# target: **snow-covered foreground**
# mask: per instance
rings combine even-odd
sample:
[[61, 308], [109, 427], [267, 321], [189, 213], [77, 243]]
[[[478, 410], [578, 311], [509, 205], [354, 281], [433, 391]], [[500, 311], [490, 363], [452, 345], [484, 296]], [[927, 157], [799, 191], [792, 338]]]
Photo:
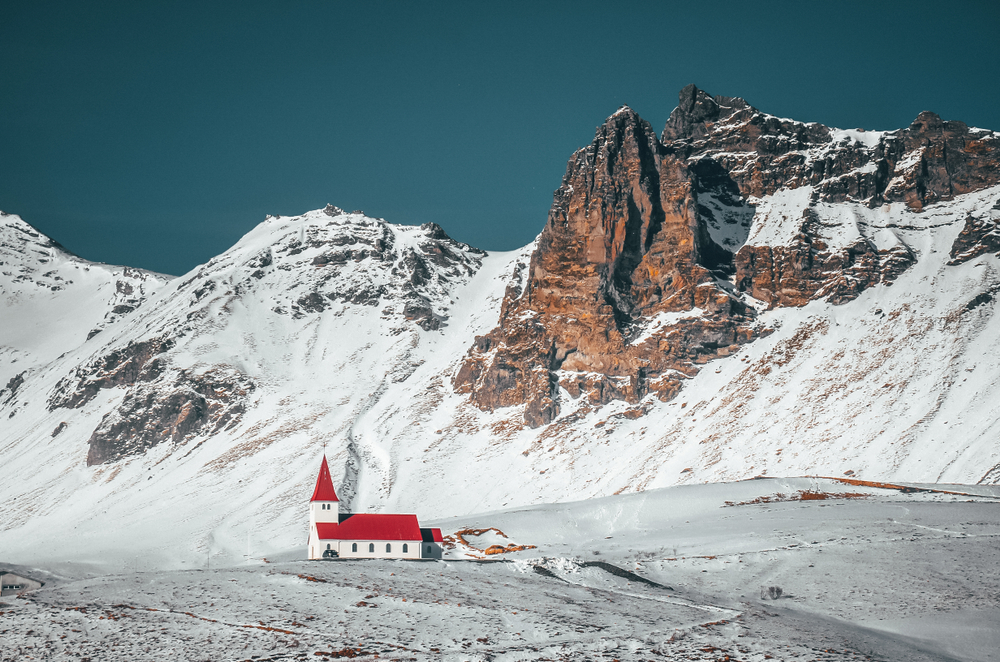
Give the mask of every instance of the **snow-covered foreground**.
[[[907, 492], [825, 479], [796, 478], [677, 487], [570, 503], [537, 506], [438, 521], [458, 542], [441, 562], [363, 561], [302, 561], [304, 546], [262, 559], [239, 560], [239, 549], [229, 546], [190, 570], [180, 562], [133, 557], [130, 549], [96, 563], [79, 563], [69, 543], [61, 560], [41, 563], [24, 558], [4, 558], [47, 581], [46, 587], [20, 598], [6, 597], [0, 609], [0, 660], [64, 658], [67, 654], [93, 660], [249, 660], [363, 658], [476, 660], [595, 659], [792, 660], [1000, 660], [1000, 488], [933, 485], [936, 492]], [[486, 556], [481, 551], [494, 544], [535, 545], [522, 551]], [[762, 587], [781, 587], [781, 597], [762, 599]]]

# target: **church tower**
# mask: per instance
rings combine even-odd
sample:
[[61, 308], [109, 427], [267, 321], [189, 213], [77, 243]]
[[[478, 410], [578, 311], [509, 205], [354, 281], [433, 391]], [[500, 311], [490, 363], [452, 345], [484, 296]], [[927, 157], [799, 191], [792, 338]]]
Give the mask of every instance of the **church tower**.
[[324, 455], [314, 491], [310, 503], [309, 558], [320, 558], [322, 551], [318, 546], [319, 541], [317, 523], [339, 524], [339, 500], [335, 492], [326, 456]]

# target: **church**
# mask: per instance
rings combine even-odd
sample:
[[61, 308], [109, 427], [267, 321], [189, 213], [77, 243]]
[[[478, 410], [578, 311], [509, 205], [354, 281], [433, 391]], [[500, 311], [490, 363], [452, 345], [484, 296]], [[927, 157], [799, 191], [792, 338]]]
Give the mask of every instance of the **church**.
[[324, 455], [315, 489], [310, 502], [310, 515], [308, 549], [308, 559], [335, 558], [387, 558], [410, 559], [440, 559], [443, 551], [441, 530], [437, 528], [421, 528], [415, 514], [363, 514], [341, 513], [339, 501], [334, 489], [327, 461]]

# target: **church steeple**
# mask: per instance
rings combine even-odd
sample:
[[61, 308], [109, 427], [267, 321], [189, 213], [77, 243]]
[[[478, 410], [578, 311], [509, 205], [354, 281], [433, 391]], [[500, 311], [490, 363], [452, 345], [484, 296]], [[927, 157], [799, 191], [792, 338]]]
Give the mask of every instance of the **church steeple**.
[[310, 502], [322, 501], [331, 502], [340, 502], [333, 487], [332, 480], [328, 465], [326, 456], [324, 454], [315, 489]]
[[322, 551], [317, 546], [319, 541], [317, 528], [317, 524], [322, 523], [327, 525], [338, 526], [340, 518], [340, 507], [339, 500], [334, 489], [327, 459], [324, 454], [316, 484], [309, 506], [310, 516], [310, 558], [318, 558]]

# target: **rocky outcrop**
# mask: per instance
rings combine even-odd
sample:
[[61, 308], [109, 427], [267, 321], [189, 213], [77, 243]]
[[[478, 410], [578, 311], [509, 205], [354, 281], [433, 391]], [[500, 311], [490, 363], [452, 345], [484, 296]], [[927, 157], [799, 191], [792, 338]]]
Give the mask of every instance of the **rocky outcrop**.
[[822, 240], [802, 232], [791, 246], [748, 246], [741, 250], [736, 256], [737, 287], [772, 307], [802, 306], [814, 299], [825, 298], [836, 305], [855, 299], [865, 289], [881, 282], [890, 283], [915, 261], [912, 252], [904, 246], [879, 251], [864, 239], [860, 239], [845, 249], [831, 252]]
[[4, 389], [0, 389], [0, 403], [5, 404], [9, 403], [15, 398], [20, 387], [24, 384], [26, 371], [23, 371], [10, 378]]
[[573, 155], [532, 259], [524, 288], [510, 288], [503, 303], [498, 327], [477, 341], [455, 377], [456, 390], [469, 393], [477, 406], [487, 409], [525, 403], [525, 423], [535, 428], [552, 420], [559, 410], [559, 386], [599, 404], [620, 398], [634, 403], [651, 392], [667, 400], [677, 392], [680, 381], [698, 365], [752, 338], [751, 315], [746, 306], [717, 282], [717, 273], [731, 268], [732, 256], [711, 240], [698, 212], [699, 192], [718, 189], [718, 182], [703, 183], [689, 165], [664, 149], [649, 125], [628, 108], [622, 108], [599, 129], [592, 144]]
[[233, 370], [215, 370], [196, 375], [182, 370], [169, 384], [144, 384], [129, 390], [121, 403], [105, 415], [90, 437], [87, 464], [93, 465], [116, 461], [128, 456], [140, 454], [162, 442], [181, 443], [198, 435], [210, 435], [235, 426], [246, 410], [247, 397], [255, 390], [255, 384], [244, 375]]
[[78, 408], [88, 403], [102, 390], [121, 386], [126, 387], [139, 383], [152, 381], [160, 377], [166, 366], [163, 355], [175, 345], [174, 340], [163, 338], [153, 338], [144, 341], [130, 342], [124, 347], [116, 349], [80, 368], [59, 381], [49, 399], [48, 407], [51, 412], [58, 408]]
[[86, 405], [102, 390], [120, 388], [126, 390], [122, 401], [105, 415], [89, 439], [88, 465], [110, 462], [142, 452], [163, 441], [181, 442], [199, 434], [211, 433], [236, 424], [245, 410], [246, 397], [256, 388], [254, 382], [245, 375], [229, 368], [218, 368], [195, 374], [188, 371], [171, 371], [166, 357], [175, 344], [172, 339], [153, 338], [144, 341], [132, 342], [93, 361], [60, 380], [49, 399], [48, 407], [51, 412], [59, 408], [77, 409]]
[[952, 199], [957, 195], [976, 191], [1000, 183], [1000, 136], [990, 130], [974, 129], [959, 121], [945, 121], [933, 112], [921, 112], [909, 127], [886, 135], [884, 153], [891, 167], [892, 178], [888, 183], [880, 201], [892, 202], [901, 201], [917, 211], [931, 203]]
[[[685, 88], [660, 137], [629, 108], [622, 108], [599, 127], [592, 145], [572, 155], [524, 281], [509, 287], [496, 329], [476, 339], [454, 378], [454, 387], [484, 410], [524, 404], [524, 423], [535, 428], [557, 417], [562, 397], [585, 397], [596, 405], [619, 399], [634, 403], [651, 393], [670, 400], [701, 363], [726, 354], [758, 335], [744, 292], [768, 306], [799, 306], [819, 297], [843, 304], [877, 283], [890, 283], [914, 262], [914, 252], [888, 227], [876, 234], [864, 221], [827, 218], [823, 204], [848, 203], [868, 209], [899, 201], [913, 210], [1000, 182], [1000, 140], [993, 134], [922, 112], [910, 127], [892, 132], [843, 131], [763, 114], [740, 98], [711, 96], [692, 85]], [[799, 190], [799, 207], [762, 214], [758, 204], [782, 192]], [[967, 229], [965, 241], [992, 247], [992, 236], [982, 224]], [[780, 226], [781, 241], [753, 240], [750, 231], [767, 236], [767, 224]]]
[[951, 265], [959, 264], [989, 252], [1000, 252], [1000, 200], [996, 201], [992, 208], [977, 214], [968, 214], [963, 229], [954, 242], [950, 251]]
[[[909, 247], [889, 230], [884, 229], [881, 238], [885, 245], [879, 247], [860, 225], [839, 215], [835, 218], [823, 218], [819, 209], [811, 204], [802, 209], [800, 218], [773, 218], [774, 214], [764, 214], [757, 219], [760, 224], [779, 223], [789, 226], [793, 236], [782, 243], [766, 243], [756, 239], [741, 248], [735, 256], [736, 275], [734, 280], [735, 288], [770, 306], [802, 306], [814, 299], [824, 298], [837, 305], [855, 299], [864, 290], [879, 283], [891, 283], [914, 262], [915, 258]], [[887, 238], [896, 239], [885, 244]]]
[[[308, 315], [321, 313], [337, 302], [374, 306], [391, 303], [403, 318], [428, 331], [438, 329], [447, 319], [447, 312], [439, 306], [442, 292], [448, 290], [452, 283], [467, 279], [479, 268], [484, 252], [452, 239], [437, 224], [429, 223], [420, 227], [420, 240], [412, 244], [397, 245], [394, 231], [385, 223], [376, 219], [358, 218], [330, 205], [322, 213], [335, 218], [325, 228], [311, 227], [296, 240], [281, 243], [266, 253], [255, 257], [243, 267], [248, 273], [238, 291], [252, 290], [270, 269], [301, 269], [312, 272], [296, 291], [296, 296], [284, 305], [274, 305], [273, 312], [299, 319]], [[312, 255], [303, 262], [299, 255]]]
[[865, 201], [873, 206], [889, 202], [903, 202], [914, 209], [961, 194], [985, 188], [1000, 181], [1000, 137], [991, 131], [970, 128], [962, 122], [945, 121], [932, 112], [921, 112], [909, 127], [891, 132], [841, 131], [815, 123], [801, 123], [764, 114], [742, 99], [710, 95], [690, 84], [681, 91], [677, 108], [671, 114], [662, 133], [663, 144], [685, 158], [712, 158], [730, 175], [744, 196], [764, 197], [784, 188], [815, 187], [821, 202]]

